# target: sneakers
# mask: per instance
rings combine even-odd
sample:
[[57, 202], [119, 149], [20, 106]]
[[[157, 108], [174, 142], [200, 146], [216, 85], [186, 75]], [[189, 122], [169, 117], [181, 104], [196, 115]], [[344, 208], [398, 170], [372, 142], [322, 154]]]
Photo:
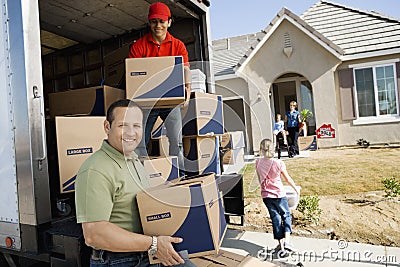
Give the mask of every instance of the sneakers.
[[295, 252], [298, 250], [290, 243], [284, 242], [284, 246], [285, 250], [287, 250], [291, 252]]

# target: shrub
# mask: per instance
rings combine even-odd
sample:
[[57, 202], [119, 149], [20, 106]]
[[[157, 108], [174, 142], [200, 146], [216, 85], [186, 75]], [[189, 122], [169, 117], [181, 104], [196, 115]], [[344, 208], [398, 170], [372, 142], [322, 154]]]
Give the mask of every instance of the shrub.
[[400, 182], [396, 179], [393, 177], [391, 178], [384, 178], [382, 181], [383, 184], [385, 189], [386, 195], [392, 197], [396, 197], [400, 195]]
[[303, 196], [305, 197], [301, 197], [298, 205], [297, 210], [301, 212], [306, 220], [313, 222], [317, 224], [319, 220], [322, 211], [319, 207], [319, 200], [320, 200], [318, 196]]

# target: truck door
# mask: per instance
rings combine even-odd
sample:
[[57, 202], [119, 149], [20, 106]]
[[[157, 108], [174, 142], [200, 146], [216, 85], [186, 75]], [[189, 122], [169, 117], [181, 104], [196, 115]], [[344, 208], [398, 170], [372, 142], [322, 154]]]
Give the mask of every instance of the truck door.
[[0, 248], [10, 244], [12, 249], [34, 252], [38, 250], [36, 231], [37, 226], [50, 221], [50, 202], [45, 141], [44, 114], [42, 92], [42, 81], [38, 1], [22, 0], [1, 0], [0, 47], [0, 108], [1, 112], [0, 125], [0, 217]]

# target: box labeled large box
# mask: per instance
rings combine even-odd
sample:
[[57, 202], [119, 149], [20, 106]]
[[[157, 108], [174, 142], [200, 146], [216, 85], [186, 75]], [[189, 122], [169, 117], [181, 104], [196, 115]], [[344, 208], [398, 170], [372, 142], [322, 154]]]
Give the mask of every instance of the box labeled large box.
[[[157, 186], [138, 193], [136, 198], [137, 200], [141, 221], [144, 234], [152, 236], [157, 235], [174, 236], [183, 238], [183, 242], [178, 244], [173, 244], [176, 252], [185, 251], [192, 257], [219, 253], [218, 252], [226, 230], [226, 224], [222, 202], [219, 195], [214, 174], [211, 173], [178, 182], [174, 184]], [[157, 260], [150, 256], [150, 262], [153, 263]]]
[[130, 45], [125, 45], [120, 48], [108, 54], [104, 58], [104, 83], [110, 86], [118, 87], [120, 85], [125, 81], [125, 59], [128, 58], [129, 53]]
[[100, 86], [96, 87], [91, 87], [79, 89], [75, 89], [67, 91], [54, 93], [49, 94], [49, 101], [50, 115], [53, 119], [55, 116], [70, 115], [82, 115], [101, 116], [105, 116], [108, 108], [115, 101], [125, 98], [125, 91], [120, 89], [115, 88], [108, 86]]
[[185, 160], [185, 174], [190, 175], [188, 176], [212, 172], [216, 174], [221, 174], [220, 167], [219, 149], [218, 147], [219, 143], [219, 138], [214, 136], [215, 137], [207, 137], [194, 136], [190, 137], [183, 137], [183, 144]]
[[170, 156], [166, 157], [148, 157], [143, 159], [143, 164], [146, 171], [149, 176], [150, 184], [151, 186], [155, 186], [169, 182], [179, 178], [179, 171], [178, 160], [176, 156]]
[[159, 108], [174, 107], [184, 102], [185, 98], [184, 77], [184, 68], [182, 56], [169, 57], [130, 58], [125, 60], [126, 66], [126, 90], [127, 98], [134, 99], [137, 104], [146, 108], [152, 108], [157, 107]]
[[103, 140], [107, 138], [103, 125], [105, 117], [86, 116], [84, 117], [57, 117], [55, 118], [56, 126], [57, 149], [58, 157], [59, 176], [60, 182], [60, 193], [73, 192], [77, 173], [83, 162], [91, 155], [101, 147]]
[[242, 146], [241, 148], [231, 149], [222, 149], [221, 151], [223, 164], [234, 165], [232, 164], [243, 163], [244, 161], [244, 149]]
[[299, 136], [298, 141], [299, 150], [309, 150], [314, 151], [318, 149], [317, 142], [317, 137], [316, 135], [313, 135], [309, 136]]
[[192, 92], [190, 101], [188, 109], [183, 119], [183, 136], [202, 136], [211, 134], [215, 134], [219, 135], [224, 133], [223, 113], [222, 102], [222, 96], [220, 95], [196, 92]]
[[225, 133], [221, 136], [220, 147], [223, 149], [234, 149], [238, 148], [245, 147], [245, 144], [243, 131], [232, 131], [234, 132], [229, 132]]

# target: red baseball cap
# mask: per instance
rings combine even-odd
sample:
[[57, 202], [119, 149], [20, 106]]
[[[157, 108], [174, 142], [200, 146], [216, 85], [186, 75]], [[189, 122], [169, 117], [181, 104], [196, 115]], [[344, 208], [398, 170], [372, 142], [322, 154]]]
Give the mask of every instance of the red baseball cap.
[[150, 5], [148, 16], [148, 20], [155, 19], [160, 19], [166, 21], [171, 17], [171, 13], [170, 10], [166, 4], [160, 2], [156, 2]]

